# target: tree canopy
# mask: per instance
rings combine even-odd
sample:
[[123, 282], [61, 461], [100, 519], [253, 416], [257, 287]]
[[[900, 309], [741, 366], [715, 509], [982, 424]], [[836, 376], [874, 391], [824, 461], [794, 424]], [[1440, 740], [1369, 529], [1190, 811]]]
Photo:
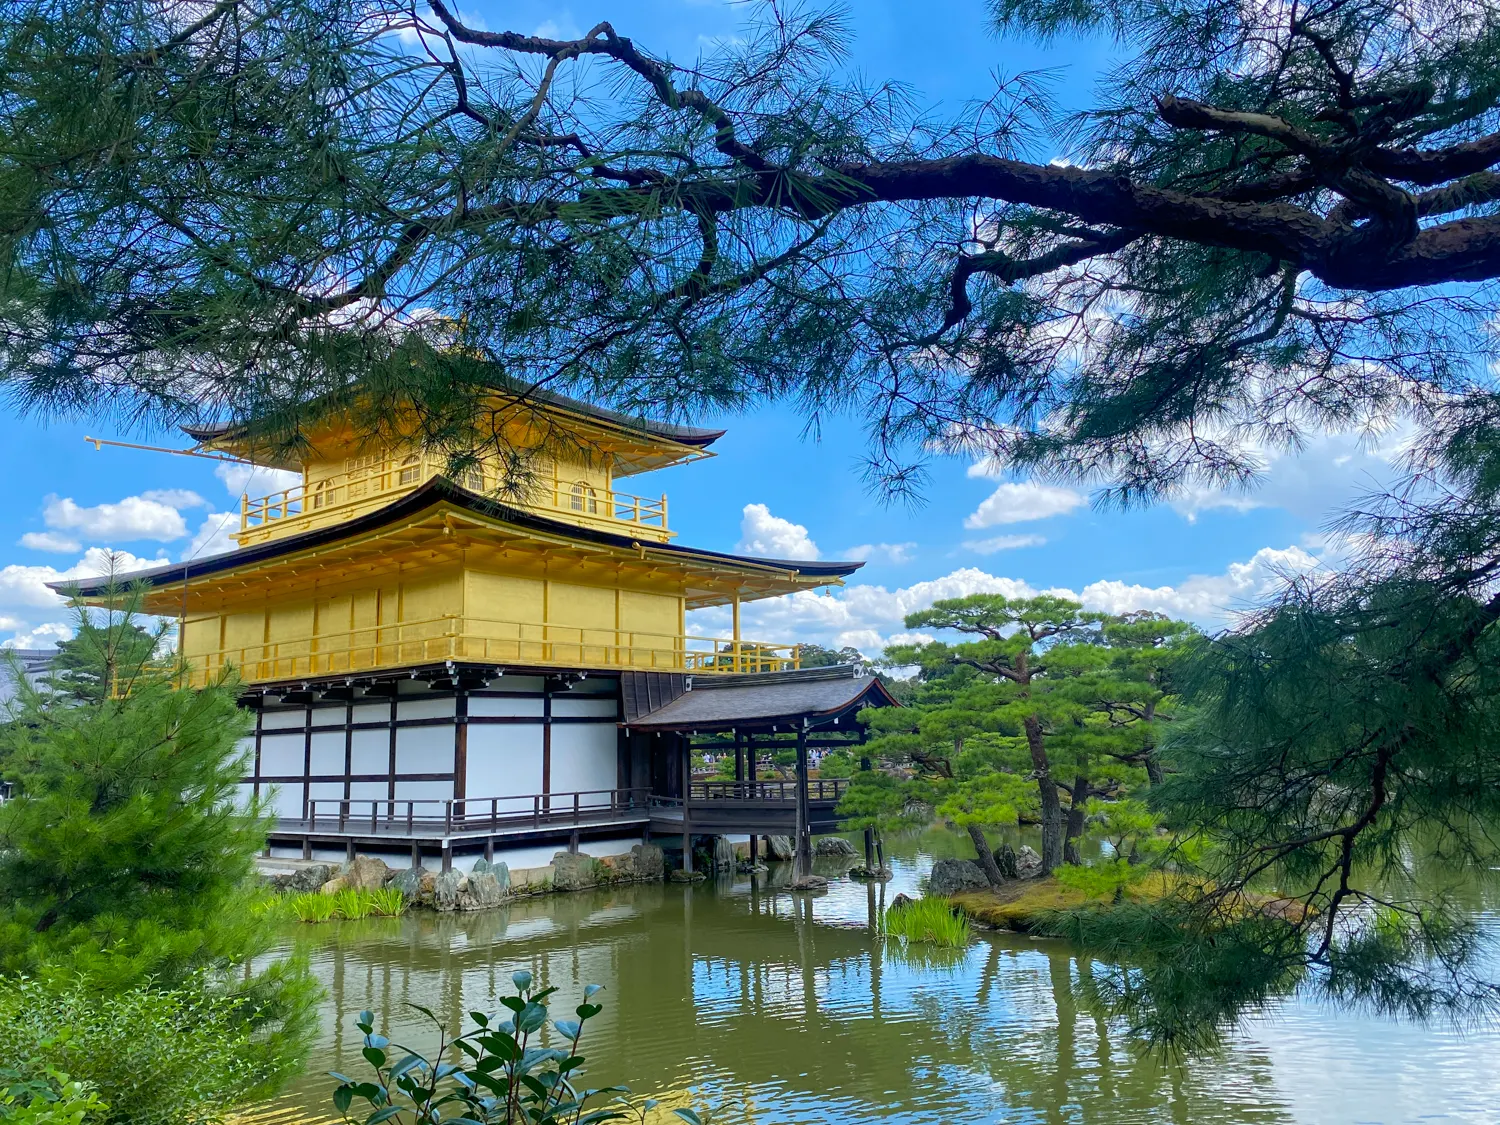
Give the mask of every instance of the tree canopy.
[[0, 7], [0, 295], [3, 375], [27, 405], [55, 408], [113, 406], [162, 420], [213, 413], [284, 421], [310, 399], [386, 408], [411, 398], [431, 436], [461, 444], [474, 391], [501, 376], [626, 406], [691, 410], [790, 396], [816, 415], [853, 408], [870, 424], [875, 472], [892, 489], [913, 488], [925, 450], [958, 447], [1018, 465], [1091, 473], [1124, 497], [1152, 496], [1192, 476], [1239, 482], [1255, 474], [1257, 450], [1327, 424], [1378, 428], [1411, 418], [1439, 448], [1464, 419], [1495, 416], [1482, 371], [1500, 261], [1500, 10], [1492, 0], [1302, 0], [1280, 3], [993, 0], [991, 28], [1006, 36], [1113, 35], [1121, 59], [1086, 112], [1058, 114], [1043, 75], [1009, 76], [981, 103], [934, 118], [911, 92], [851, 76], [845, 14], [799, 3], [753, 8], [745, 33], [690, 62], [664, 59], [609, 20], [571, 41], [473, 27], [446, 0], [224, 0], [189, 8], [173, 1], [6, 0]]

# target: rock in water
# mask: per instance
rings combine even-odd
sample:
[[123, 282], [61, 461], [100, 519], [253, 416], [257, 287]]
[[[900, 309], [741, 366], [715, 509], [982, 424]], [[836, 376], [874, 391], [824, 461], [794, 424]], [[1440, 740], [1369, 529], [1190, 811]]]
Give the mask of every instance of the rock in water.
[[1041, 857], [1031, 847], [1023, 845], [1018, 851], [1016, 859], [1017, 875], [1021, 878], [1031, 878], [1038, 877], [1043, 874]]
[[389, 881], [390, 886], [399, 889], [408, 902], [415, 902], [419, 900], [423, 876], [431, 874], [424, 868], [416, 867], [396, 871]]
[[827, 888], [829, 882], [827, 878], [812, 873], [793, 880], [790, 887], [794, 891], [812, 891]]
[[323, 884], [320, 889], [320, 892], [325, 895], [334, 895], [348, 887], [347, 880], [341, 876], [336, 876]]
[[860, 865], [851, 869], [848, 873], [851, 878], [861, 880], [869, 880], [884, 881], [893, 877], [893, 871], [888, 867], [870, 868]]
[[913, 904], [914, 900], [909, 896], [903, 893], [898, 893], [892, 900], [888, 908], [890, 910], [895, 910], [902, 909]]
[[507, 897], [495, 875], [489, 871], [472, 873], [460, 883], [456, 897], [457, 909], [467, 911], [487, 909], [500, 905]]
[[460, 884], [464, 882], [465, 876], [456, 869], [437, 874], [433, 886], [433, 904], [438, 911], [452, 911], [457, 909]]
[[662, 848], [651, 844], [637, 844], [632, 847], [631, 852], [636, 877], [643, 879], [661, 880], [665, 874], [665, 856]]
[[1005, 878], [1014, 879], [1019, 877], [1016, 853], [1008, 843], [1002, 843], [993, 853], [994, 860], [998, 869]]
[[374, 890], [384, 886], [392, 874], [391, 870], [382, 860], [372, 857], [359, 855], [342, 870], [341, 874], [350, 887], [361, 890]]
[[779, 861], [788, 861], [793, 859], [795, 854], [790, 837], [782, 835], [764, 836], [767, 857]]
[[725, 836], [714, 836], [712, 860], [714, 869], [720, 871], [732, 871], [735, 866], [737, 857], [733, 843]]
[[595, 858], [582, 853], [560, 851], [554, 854], [552, 861], [553, 871], [553, 888], [559, 891], [583, 889], [601, 883], [601, 865]]
[[929, 893], [939, 896], [949, 896], [956, 893], [987, 888], [990, 882], [976, 861], [945, 858], [934, 863], [929, 879]]
[[293, 873], [287, 883], [286, 889], [293, 893], [316, 891], [334, 875], [334, 866], [324, 863], [315, 863], [301, 867]]
[[818, 839], [814, 851], [817, 856], [852, 856], [856, 854], [854, 849], [847, 839], [836, 836], [829, 836]]

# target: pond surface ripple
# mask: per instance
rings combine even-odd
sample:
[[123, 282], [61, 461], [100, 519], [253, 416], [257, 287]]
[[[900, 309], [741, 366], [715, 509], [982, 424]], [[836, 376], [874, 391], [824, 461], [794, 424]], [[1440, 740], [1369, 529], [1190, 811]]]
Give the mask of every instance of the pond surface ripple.
[[965, 954], [911, 959], [874, 937], [869, 926], [886, 899], [915, 888], [936, 854], [954, 854], [955, 844], [931, 832], [896, 850], [895, 879], [882, 888], [836, 879], [825, 894], [811, 899], [776, 887], [786, 875], [725, 877], [694, 887], [658, 884], [539, 898], [483, 914], [411, 917], [298, 928], [291, 943], [306, 951], [327, 989], [319, 1040], [293, 1096], [311, 1111], [330, 1112], [328, 1070], [364, 1074], [354, 1015], [373, 1008], [392, 1040], [427, 1050], [435, 1037], [410, 1004], [426, 1005], [454, 1026], [472, 1009], [493, 1011], [517, 968], [561, 989], [554, 1010], [570, 1015], [586, 983], [604, 984], [604, 1010], [585, 1034], [589, 1086], [627, 1084], [635, 1093], [712, 1111], [714, 1125], [983, 1122], [1105, 1125], [1287, 1123], [1341, 1125], [1500, 1122], [1500, 1028], [1462, 1033], [1445, 1026], [1415, 1026], [1343, 1013], [1296, 997], [1250, 1020], [1222, 1053], [1180, 1064], [1142, 1057], [1073, 1000], [1078, 961], [1060, 944], [984, 932]]

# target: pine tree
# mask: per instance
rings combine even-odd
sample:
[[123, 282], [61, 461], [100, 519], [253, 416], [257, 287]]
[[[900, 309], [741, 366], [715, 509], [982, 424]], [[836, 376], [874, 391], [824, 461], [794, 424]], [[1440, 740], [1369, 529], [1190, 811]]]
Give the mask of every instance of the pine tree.
[[[268, 951], [276, 937], [254, 869], [254, 858], [264, 845], [267, 822], [262, 805], [240, 793], [245, 758], [238, 744], [249, 726], [233, 681], [225, 678], [198, 690], [182, 689], [176, 661], [151, 662], [133, 620], [134, 596], [120, 591], [106, 624], [84, 622], [89, 610], [78, 608], [79, 634], [91, 640], [76, 647], [78, 682], [91, 686], [85, 700], [20, 681], [9, 721], [0, 731], [0, 752], [15, 797], [0, 808], [0, 971], [61, 979], [81, 978], [110, 993], [143, 985], [166, 988], [203, 986], [241, 997], [270, 1051], [294, 1050], [309, 1022], [314, 989], [302, 966], [283, 960], [252, 972], [250, 963]], [[106, 683], [114, 688], [94, 699], [94, 688]]]

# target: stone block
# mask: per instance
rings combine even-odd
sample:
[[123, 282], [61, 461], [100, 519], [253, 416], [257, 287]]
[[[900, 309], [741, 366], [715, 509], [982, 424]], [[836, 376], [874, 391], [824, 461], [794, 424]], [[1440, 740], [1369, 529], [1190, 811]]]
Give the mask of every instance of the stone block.
[[631, 854], [637, 879], [660, 880], [665, 876], [665, 855], [663, 849], [653, 844], [637, 844], [632, 847]]
[[380, 859], [368, 856], [360, 855], [344, 867], [340, 873], [350, 887], [362, 890], [373, 890], [381, 888], [392, 876], [392, 870]]
[[431, 874], [425, 868], [415, 867], [397, 871], [392, 874], [388, 885], [399, 889], [408, 902], [419, 902], [423, 876]]
[[294, 893], [308, 892], [317, 890], [334, 876], [334, 866], [324, 863], [314, 863], [302, 867], [293, 872], [287, 884], [287, 891]]
[[604, 869], [598, 860], [585, 854], [560, 851], [554, 854], [552, 862], [552, 885], [555, 890], [578, 890], [598, 885], [603, 881]]
[[813, 853], [818, 856], [833, 857], [852, 856], [856, 854], [854, 849], [848, 840], [838, 836], [827, 836], [817, 840]]
[[501, 905], [508, 896], [502, 889], [498, 880], [492, 871], [473, 872], [460, 882], [456, 895], [457, 909], [465, 911], [488, 909]]
[[767, 857], [779, 861], [788, 861], [794, 858], [794, 849], [790, 837], [782, 835], [764, 836]]
[[348, 887], [348, 881], [342, 876], [337, 876], [328, 880], [319, 888], [321, 893], [325, 895], [334, 895]]
[[452, 911], [458, 909], [458, 897], [460, 885], [465, 879], [463, 873], [456, 870], [450, 870], [436, 874], [433, 885], [433, 906], [440, 911]]
[[711, 862], [713, 867], [716, 871], [732, 871], [736, 863], [736, 854], [733, 844], [727, 837], [721, 835], [713, 837], [713, 846]]
[[934, 863], [928, 882], [929, 893], [939, 896], [946, 896], [967, 891], [987, 888], [991, 884], [977, 861], [945, 858]]

